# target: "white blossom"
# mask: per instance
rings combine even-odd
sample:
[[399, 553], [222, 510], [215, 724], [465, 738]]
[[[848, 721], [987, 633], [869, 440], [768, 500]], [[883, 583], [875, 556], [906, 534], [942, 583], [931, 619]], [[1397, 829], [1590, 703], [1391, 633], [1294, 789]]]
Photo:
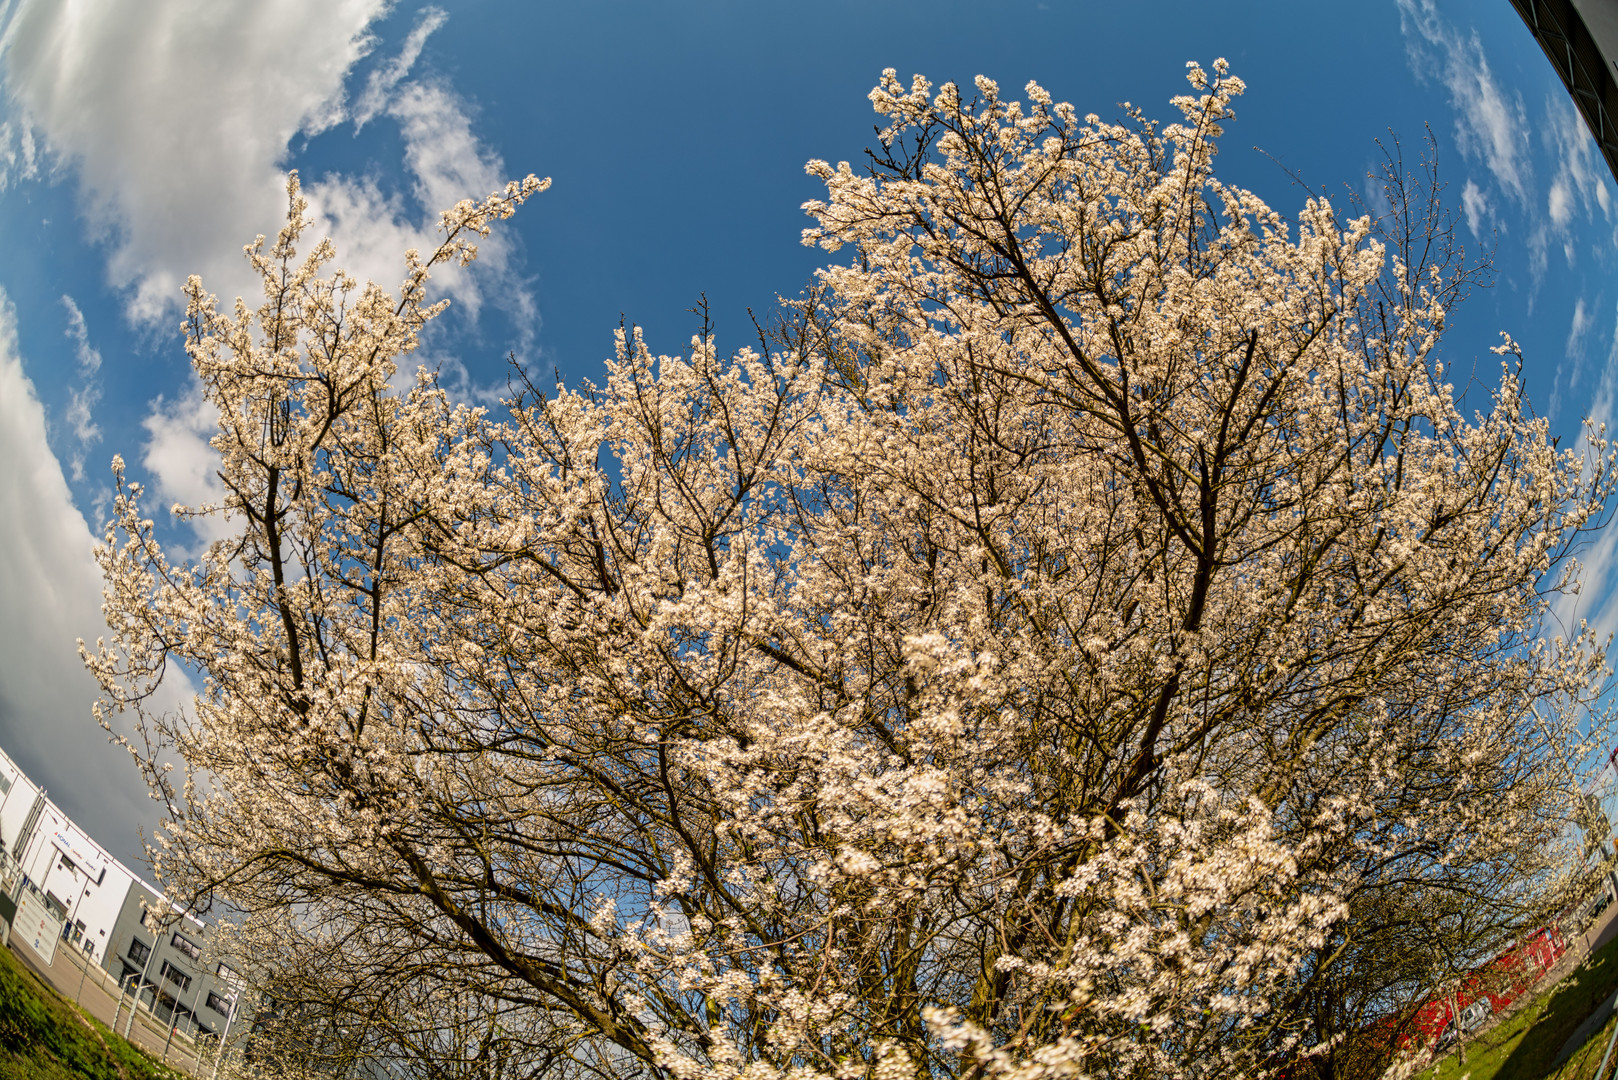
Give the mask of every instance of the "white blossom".
[[[528, 386], [495, 411], [454, 404], [425, 371], [402, 393], [392, 377], [440, 306], [424, 300], [429, 268], [475, 257], [473, 242], [543, 184], [532, 179], [446, 213], [442, 248], [408, 255], [398, 296], [330, 270], [330, 243], [301, 248], [306, 219], [295, 181], [286, 229], [247, 248], [265, 297], [222, 309], [193, 277], [184, 328], [191, 359], [217, 412], [222, 503], [178, 512], [228, 517], [238, 533], [185, 565], [168, 559], [124, 474], [101, 556], [113, 640], [84, 651], [110, 710], [141, 710], [137, 752], [171, 816], [155, 866], [167, 886], [241, 914], [267, 977], [339, 1014], [366, 1008], [395, 1058], [441, 1001], [471, 1003], [445, 1031], [482, 1023], [573, 1068], [720, 1080], [948, 1075], [1001, 1078], [1260, 1075], [1357, 1030], [1346, 1012], [1323, 1028], [1319, 982], [1388, 963], [1400, 918], [1444, 919], [1453, 895], [1491, 914], [1446, 963], [1475, 962], [1559, 902], [1575, 770], [1606, 721], [1583, 713], [1609, 676], [1589, 629], [1546, 642], [1547, 596], [1576, 582], [1572, 547], [1603, 518], [1615, 474], [1603, 435], [1560, 450], [1525, 403], [1516, 366], [1466, 412], [1435, 355], [1448, 312], [1471, 278], [1437, 216], [1376, 221], [1311, 198], [1292, 221], [1213, 173], [1216, 138], [1242, 85], [1220, 64], [1193, 68], [1176, 124], [1082, 118], [1031, 83], [1026, 103], [887, 73], [870, 96], [884, 129], [871, 169], [811, 162], [827, 189], [805, 239], [839, 255], [769, 338], [726, 357], [706, 332], [682, 355], [655, 355], [638, 327], [622, 330], [603, 385], [543, 394]], [[147, 715], [141, 707], [171, 662], [203, 674], [204, 690], [186, 715]], [[1404, 950], [1398, 996], [1443, 975], [1441, 960]], [[1419, 211], [1421, 182], [1394, 171], [1391, 196]], [[187, 766], [181, 782], [156, 764], [170, 750]]]

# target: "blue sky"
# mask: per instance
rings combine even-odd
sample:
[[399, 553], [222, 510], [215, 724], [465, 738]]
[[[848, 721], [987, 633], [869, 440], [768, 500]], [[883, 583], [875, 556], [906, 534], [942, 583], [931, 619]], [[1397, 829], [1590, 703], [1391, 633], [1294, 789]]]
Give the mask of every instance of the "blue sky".
[[[396, 285], [402, 249], [425, 235], [439, 208], [531, 172], [555, 179], [490, 245], [472, 272], [439, 279], [454, 305], [422, 351], [462, 396], [488, 399], [504, 387], [506, 355], [572, 383], [598, 374], [621, 315], [644, 326], [655, 349], [678, 352], [697, 325], [688, 310], [706, 293], [725, 346], [747, 344], [747, 315], [801, 289], [825, 255], [799, 245], [803, 202], [820, 194], [802, 167], [809, 158], [858, 160], [873, 134], [867, 93], [885, 67], [963, 83], [982, 72], [1011, 89], [1032, 79], [1084, 110], [1115, 118], [1124, 100], [1166, 119], [1188, 62], [1227, 57], [1249, 88], [1224, 139], [1220, 172], [1290, 215], [1308, 195], [1288, 173], [1336, 199], [1360, 190], [1393, 131], [1414, 161], [1429, 125], [1469, 250], [1494, 250], [1498, 281], [1465, 306], [1443, 350], [1450, 370], [1494, 379], [1498, 361], [1485, 351], [1504, 328], [1525, 346], [1532, 402], [1569, 438], [1585, 415], [1615, 419], [1618, 192], [1555, 75], [1507, 0], [1364, 0], [1350, 5], [1282, 2], [888, 2], [542, 3], [290, 0], [266, 6], [201, 0], [0, 2], [0, 530], [0, 743], [116, 854], [134, 857], [134, 824], [156, 819], [132, 770], [94, 725], [72, 638], [97, 634], [99, 595], [89, 548], [105, 514], [109, 459], [116, 451], [168, 502], [206, 495], [208, 417], [196, 404], [177, 333], [180, 282], [193, 271], [226, 298], [250, 287], [240, 245], [279, 224], [284, 170], [297, 167], [347, 267]], [[1588, 552], [1591, 585], [1569, 616], [1618, 623], [1606, 602], [1611, 540]], [[172, 527], [170, 541], [193, 546], [202, 538]]]

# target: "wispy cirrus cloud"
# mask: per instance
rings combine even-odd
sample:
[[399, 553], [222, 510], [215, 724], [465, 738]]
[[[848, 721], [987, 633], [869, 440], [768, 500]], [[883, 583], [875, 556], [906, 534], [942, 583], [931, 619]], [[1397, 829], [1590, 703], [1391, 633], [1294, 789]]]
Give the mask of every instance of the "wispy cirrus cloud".
[[1464, 184], [1462, 190], [1462, 200], [1463, 218], [1475, 239], [1482, 240], [1486, 230], [1491, 231], [1498, 229], [1499, 225], [1493, 208], [1487, 195], [1470, 177]]
[[[1396, 0], [1410, 67], [1419, 79], [1435, 80], [1445, 88], [1454, 111], [1454, 140], [1470, 168], [1461, 190], [1463, 217], [1474, 238], [1486, 244], [1496, 235], [1514, 232], [1527, 258], [1527, 313], [1531, 316], [1554, 255], [1572, 269], [1582, 258], [1609, 259], [1618, 248], [1611, 178], [1592, 137], [1572, 101], [1558, 89], [1548, 94], [1533, 120], [1520, 94], [1503, 86], [1494, 72], [1477, 31], [1462, 30], [1443, 15], [1438, 0]], [[1566, 396], [1584, 380], [1588, 353], [1582, 344], [1589, 313], [1579, 298], [1564, 364], [1556, 364], [1547, 415], [1557, 419]], [[1463, 5], [1449, 5], [1454, 12], [1467, 10]]]
[[[1580, 570], [1576, 590], [1555, 597], [1551, 605], [1552, 615], [1565, 635], [1572, 637], [1586, 623], [1596, 631], [1599, 640], [1605, 641], [1618, 634], [1618, 531], [1609, 526], [1600, 531], [1579, 556]], [[1618, 307], [1614, 308], [1611, 334], [1601, 373], [1585, 415], [1597, 422], [1613, 415], [1618, 403]], [[1569, 336], [1569, 349], [1576, 347], [1582, 352], [1588, 348], [1589, 335], [1595, 317], [1592, 309], [1586, 307], [1581, 298], [1577, 305]], [[1588, 454], [1593, 451], [1582, 438], [1580, 444]]]
[[38, 177], [39, 167], [37, 145], [29, 124], [5, 120], [0, 122], [0, 192], [4, 191], [15, 182]]
[[[1534, 124], [1520, 94], [1505, 89], [1495, 75], [1477, 32], [1463, 32], [1443, 16], [1435, 0], [1397, 0], [1410, 65], [1418, 78], [1438, 80], [1446, 89], [1455, 113], [1455, 142], [1465, 158], [1485, 169], [1488, 183], [1521, 211], [1531, 273], [1537, 285], [1547, 269], [1550, 253], [1558, 250], [1570, 266], [1576, 262], [1587, 224], [1603, 223], [1609, 240], [1618, 245], [1608, 174], [1585, 123], [1566, 94], [1553, 93], [1544, 100], [1542, 120]], [[1468, 177], [1461, 192], [1465, 219], [1475, 238], [1484, 239], [1484, 229], [1503, 229], [1500, 203], [1476, 177]], [[1532, 136], [1536, 131], [1552, 167], [1542, 194], [1532, 164]]]
[[1571, 316], [1568, 334], [1564, 344], [1565, 362], [1558, 366], [1547, 406], [1548, 415], [1559, 416], [1563, 397], [1569, 389], [1582, 383], [1591, 353], [1591, 332], [1595, 324], [1596, 302], [1590, 302], [1582, 295], [1576, 298], [1574, 310]]
[[372, 71], [368, 76], [365, 89], [356, 102], [352, 111], [352, 119], [356, 133], [388, 107], [396, 86], [409, 74], [431, 34], [441, 27], [447, 19], [447, 15], [441, 8], [424, 8], [398, 54]]
[[[410, 248], [429, 251], [438, 245], [439, 212], [466, 198], [480, 198], [502, 187], [507, 179], [504, 161], [475, 134], [466, 107], [450, 88], [431, 80], [417, 80], [397, 85], [384, 113], [399, 125], [403, 146], [402, 175], [409, 181], [405, 190], [389, 190], [374, 176], [329, 175], [304, 187], [313, 213], [338, 246], [338, 262], [355, 276], [392, 288], [404, 275], [403, 253]], [[519, 285], [487, 290], [488, 281], [502, 279], [511, 269], [509, 241], [498, 232], [480, 243], [473, 274], [451, 271], [435, 276], [433, 289], [450, 298], [474, 321], [490, 293], [512, 308], [518, 329], [531, 329], [538, 319], [530, 295]]]
[[1604, 221], [1611, 228], [1613, 217], [1606, 165], [1598, 157], [1595, 143], [1572, 101], [1564, 95], [1547, 99], [1544, 138], [1556, 165], [1547, 193], [1546, 206], [1549, 233], [1560, 245], [1569, 265], [1575, 264], [1578, 238], [1584, 222]]
[[1529, 152], [1527, 112], [1519, 95], [1505, 90], [1494, 76], [1477, 33], [1464, 34], [1442, 16], [1433, 0], [1396, 0], [1411, 66], [1420, 79], [1436, 78], [1445, 87], [1455, 112], [1455, 139], [1464, 156], [1483, 163], [1503, 190], [1524, 209], [1534, 200], [1534, 180]]
[[1589, 331], [1594, 321], [1593, 311], [1586, 305], [1585, 299], [1581, 296], [1577, 299], [1566, 344], [1566, 351], [1573, 356], [1583, 356], [1585, 351], [1584, 344]]
[[70, 390], [66, 418], [77, 443], [69, 457], [70, 468], [74, 482], [81, 482], [85, 479], [84, 461], [87, 450], [100, 440], [101, 432], [93, 417], [93, 411], [101, 396], [100, 385], [94, 380], [101, 366], [101, 354], [90, 343], [87, 325], [81, 310], [71, 297], [65, 294], [60, 298], [67, 315], [66, 335], [73, 343], [79, 381]]

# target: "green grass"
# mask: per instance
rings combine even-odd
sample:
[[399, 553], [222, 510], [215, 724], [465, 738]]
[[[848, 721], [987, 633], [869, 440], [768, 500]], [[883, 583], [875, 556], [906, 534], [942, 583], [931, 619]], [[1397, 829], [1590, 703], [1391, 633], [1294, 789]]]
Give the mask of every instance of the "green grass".
[[1613, 941], [1585, 961], [1576, 971], [1533, 999], [1468, 1045], [1464, 1066], [1453, 1051], [1434, 1068], [1425, 1069], [1417, 1076], [1437, 1080], [1458, 1080], [1469, 1075], [1472, 1080], [1589, 1080], [1598, 1065], [1612, 1026], [1594, 1036], [1558, 1070], [1550, 1065], [1573, 1032], [1618, 986], [1618, 940]]
[[24, 966], [5, 948], [0, 946], [0, 1080], [177, 1080], [184, 1075], [159, 1064], [63, 999]]
[[[1547, 1080], [1591, 1080], [1599, 1066], [1613, 1032], [1613, 1021], [1609, 1022], [1597, 1035], [1591, 1037], [1571, 1059], [1558, 1069], [1547, 1074]], [[1607, 1076], [1611, 1075], [1613, 1064], [1610, 1060], [1607, 1067]], [[1618, 1059], [1618, 1049], [1613, 1056]]]

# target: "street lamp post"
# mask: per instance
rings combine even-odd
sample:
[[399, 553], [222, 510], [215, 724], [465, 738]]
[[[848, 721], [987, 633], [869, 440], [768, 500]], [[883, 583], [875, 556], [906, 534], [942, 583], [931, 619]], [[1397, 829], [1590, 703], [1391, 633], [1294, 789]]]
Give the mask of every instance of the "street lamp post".
[[81, 976], [75, 996], [74, 1000], [75, 1006], [80, 1003], [82, 995], [82, 990], [87, 974], [88, 968], [90, 961], [93, 957], [93, 944], [91, 953], [87, 954], [82, 950], [79, 950], [79, 958], [81, 965]]
[[118, 1032], [121, 1016], [124, 996], [131, 976], [124, 976], [119, 983], [119, 995], [115, 1002], [115, 1011], [111, 1027], [114, 1032]]
[[[176, 995], [174, 1008], [171, 1012], [169, 1033], [165, 1042], [163, 1061], [167, 1062], [173, 1037], [177, 1029], [178, 1023], [177, 1009], [179, 1002], [178, 995]], [[195, 1027], [196, 1006], [202, 990], [203, 980], [200, 972], [196, 976], [197, 986], [193, 999], [193, 1005], [190, 1011]]]
[[[153, 929], [154, 940], [142, 970], [139, 981], [136, 986], [134, 999], [125, 1033], [125, 1038], [131, 1038], [133, 1025], [140, 1000], [140, 996], [146, 983], [152, 960], [157, 956], [163, 919], [154, 911], [150, 912], [160, 929]], [[153, 1012], [155, 1017], [156, 989], [154, 985], [154, 1003]], [[142, 923], [143, 927], [145, 923], [144, 917]]]
[[234, 1017], [235, 1012], [239, 1009], [240, 990], [233, 992], [226, 1018], [226, 1023], [221, 1036], [215, 1062], [211, 1073], [210, 1080], [217, 1080], [219, 1069], [222, 1061], [222, 1057]]

